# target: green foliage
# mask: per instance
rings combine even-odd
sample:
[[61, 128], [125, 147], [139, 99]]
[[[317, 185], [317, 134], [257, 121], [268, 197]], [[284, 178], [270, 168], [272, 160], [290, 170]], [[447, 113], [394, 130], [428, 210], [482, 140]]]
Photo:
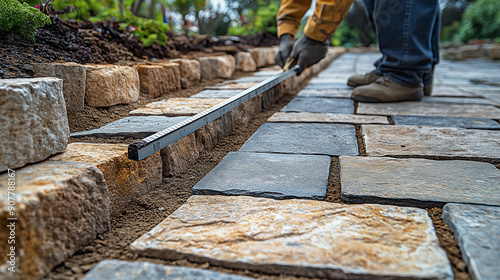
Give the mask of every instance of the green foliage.
[[344, 21], [339, 25], [339, 26], [334, 34], [331, 39], [331, 42], [333, 46], [340, 46], [351, 47], [357, 45], [361, 43], [358, 33], [356, 30], [350, 28], [348, 24]]
[[472, 39], [492, 39], [500, 37], [500, 1], [496, 0], [477, 0], [469, 6], [465, 12], [463, 17], [457, 30], [457, 34], [452, 38], [463, 42], [467, 42]]
[[267, 5], [259, 7], [256, 11], [252, 10], [248, 10], [242, 14], [242, 17], [246, 19], [247, 24], [243, 24], [238, 26], [231, 26], [228, 31], [229, 34], [237, 36], [240, 35], [255, 35], [261, 31], [266, 31], [273, 34], [277, 34], [276, 20], [276, 16], [279, 8], [279, 3], [273, 2]]
[[66, 19], [87, 20], [91, 17], [97, 16], [101, 11], [106, 10], [116, 5], [115, 1], [110, 1], [88, 0], [54, 0], [51, 5], [57, 10], [63, 10], [65, 7], [70, 6], [75, 7], [74, 11], [61, 15], [61, 18]]
[[0, 30], [16, 34], [31, 42], [35, 42], [35, 35], [36, 29], [51, 24], [50, 16], [45, 15], [39, 10], [30, 6], [26, 3], [21, 3], [17, 0], [0, 0]]

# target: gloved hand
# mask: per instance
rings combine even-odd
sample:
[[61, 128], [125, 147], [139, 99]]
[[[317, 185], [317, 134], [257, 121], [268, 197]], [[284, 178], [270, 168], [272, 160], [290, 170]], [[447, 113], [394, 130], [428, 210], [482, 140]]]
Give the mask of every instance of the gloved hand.
[[275, 62], [283, 68], [285, 64], [288, 57], [289, 57], [293, 47], [295, 40], [293, 36], [289, 34], [283, 34], [280, 38], [280, 42], [278, 51], [275, 56]]
[[315, 64], [324, 58], [328, 50], [329, 43], [327, 39], [325, 42], [320, 42], [309, 38], [304, 34], [296, 41], [291, 52], [290, 57], [297, 61], [298, 61], [299, 69], [297, 75], [299, 75], [307, 68]]

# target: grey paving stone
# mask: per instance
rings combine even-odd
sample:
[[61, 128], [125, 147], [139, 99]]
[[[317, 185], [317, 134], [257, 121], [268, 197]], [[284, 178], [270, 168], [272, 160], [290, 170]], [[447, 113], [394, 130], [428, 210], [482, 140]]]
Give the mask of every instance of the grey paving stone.
[[297, 97], [312, 97], [333, 98], [350, 98], [350, 97], [352, 93], [352, 89], [326, 89], [322, 90], [318, 89], [303, 89], [298, 93]]
[[317, 113], [290, 113], [278, 112], [273, 115], [266, 121], [271, 122], [277, 122], [300, 123], [336, 123], [359, 124], [389, 124], [388, 119], [384, 116], [371, 116], [365, 115], [343, 114]]
[[395, 115], [391, 117], [396, 125], [413, 125], [424, 126], [447, 127], [458, 127], [472, 129], [500, 129], [500, 124], [496, 121], [490, 119], [482, 118], [465, 118], [455, 117], [433, 116], [411, 116]]
[[462, 252], [462, 256], [468, 266], [469, 273], [473, 279], [478, 280], [500, 279], [500, 268], [499, 264], [500, 256], [500, 207], [457, 204], [447, 204], [443, 210], [443, 219], [453, 232]]
[[336, 279], [422, 279], [448, 280], [453, 279], [452, 270], [445, 252], [439, 245], [433, 224], [426, 211], [422, 209], [382, 205], [348, 205], [301, 199], [281, 200], [243, 196], [202, 196], [196, 195], [189, 198], [187, 202], [154, 228], [133, 242], [130, 247], [131, 251], [144, 256], [167, 259], [185, 258], [191, 261], [202, 262], [233, 268], [254, 270], [275, 274], [285, 273], [291, 275]]
[[427, 156], [440, 157], [488, 159], [497, 160], [500, 158], [500, 131], [492, 130], [487, 130], [467, 129], [450, 127], [408, 126], [366, 125], [362, 125], [361, 130], [363, 135], [366, 148], [366, 152], [368, 156]]
[[230, 98], [234, 96], [243, 91], [244, 90], [237, 89], [239, 90], [214, 90], [208, 89], [200, 92], [196, 94], [191, 96], [193, 98]]
[[422, 159], [399, 159], [383, 157], [347, 157], [341, 156], [340, 161], [342, 200], [351, 203], [368, 203], [391, 204], [403, 206], [426, 207], [442, 206], [448, 202], [494, 205], [500, 206], [500, 171], [494, 165], [482, 162], [466, 161], [441, 161]]
[[425, 102], [410, 102], [388, 103], [365, 103], [359, 102], [357, 110], [357, 114], [382, 115], [412, 115], [435, 116], [473, 117], [478, 118], [500, 119], [500, 109], [492, 105], [460, 104], [437, 103]]
[[354, 101], [349, 99], [320, 98], [308, 97], [304, 98], [300, 97], [294, 97], [286, 106], [282, 108], [281, 112], [297, 112], [320, 113], [329, 113], [350, 114], [354, 114]]
[[308, 123], [265, 123], [250, 137], [240, 149], [239, 151], [301, 154], [318, 154], [335, 156], [344, 155], [358, 155], [358, 147], [355, 133], [355, 129], [354, 125], [336, 124]]
[[331, 158], [327, 156], [311, 155], [291, 155], [241, 152], [230, 152], [221, 162], [193, 187], [193, 195], [241, 195], [281, 199], [299, 198], [323, 200], [326, 196]]
[[75, 138], [88, 136], [104, 138], [121, 137], [143, 138], [176, 124], [188, 118], [189, 117], [175, 117], [153, 116], [135, 116], [133, 117], [127, 117], [108, 124], [100, 128], [87, 131], [72, 133], [70, 136]]
[[142, 261], [103, 260], [86, 274], [81, 280], [154, 280], [174, 280], [195, 279], [218, 280], [242, 280], [255, 279], [208, 270], [186, 267], [161, 265], [153, 263]]
[[316, 84], [311, 84], [307, 85], [304, 89], [319, 89], [323, 90], [334, 89], [345, 89], [343, 90], [351, 89], [352, 91], [352, 87], [347, 86], [347, 84], [343, 83], [314, 83]]
[[469, 92], [455, 88], [451, 85], [441, 84], [436, 84], [433, 86], [432, 97], [476, 97], [475, 95]]
[[420, 101], [425, 102], [443, 103], [462, 104], [477, 104], [488, 105], [492, 105], [492, 102], [486, 99], [482, 98], [472, 98], [450, 97], [446, 97], [430, 96], [426, 96]]

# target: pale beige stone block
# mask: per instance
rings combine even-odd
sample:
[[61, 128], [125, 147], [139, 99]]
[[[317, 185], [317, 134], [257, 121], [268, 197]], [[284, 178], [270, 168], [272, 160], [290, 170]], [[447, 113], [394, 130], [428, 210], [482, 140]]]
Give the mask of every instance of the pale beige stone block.
[[[0, 239], [5, 242], [0, 242], [0, 260], [2, 264], [0, 271], [0, 279], [7, 279], [24, 280], [37, 279], [44, 275], [95, 239], [97, 235], [109, 230], [109, 200], [107, 187], [102, 174], [96, 167], [86, 163], [46, 161], [17, 170], [14, 177], [9, 177], [9, 173], [0, 174], [0, 190], [2, 194], [0, 198]], [[10, 246], [7, 242], [8, 238], [12, 234], [7, 225], [15, 222], [15, 245], [17, 273], [4, 270]], [[9, 186], [9, 179], [15, 178], [15, 190], [11, 190], [15, 195], [16, 202], [14, 214], [10, 215], [8, 190]], [[15, 218], [18, 220], [7, 220], [7, 218]]]
[[197, 58], [200, 64], [201, 78], [205, 80], [210, 80], [218, 78], [219, 60], [214, 57], [199, 57]]
[[140, 65], [134, 65], [138, 72], [140, 80], [140, 91], [145, 94], [153, 98], [158, 97], [167, 93], [181, 89], [181, 83], [180, 78], [179, 65], [171, 63], [171, 64]]
[[218, 77], [223, 78], [227, 78], [225, 79], [231, 78], [236, 69], [236, 60], [233, 56], [229, 55], [225, 55], [223, 56], [215, 57], [219, 60]]
[[124, 144], [104, 144], [82, 143], [71, 143], [64, 152], [51, 158], [52, 161], [79, 162], [85, 162], [97, 166], [102, 173], [106, 181], [111, 201], [110, 210], [112, 215], [120, 214], [133, 198], [146, 193], [161, 183], [162, 177], [162, 161], [159, 153], [155, 153], [144, 159], [138, 162], [128, 159], [128, 145]]
[[159, 63], [160, 65], [164, 67], [165, 70], [167, 75], [168, 85], [168, 90], [169, 92], [176, 91], [181, 89], [181, 78], [180, 65], [177, 63]]
[[201, 75], [200, 62], [196, 60], [190, 59], [175, 59], [170, 62], [179, 63], [180, 77], [182, 88], [189, 88], [198, 85], [201, 79]]
[[85, 96], [85, 102], [89, 105], [95, 107], [106, 107], [121, 104], [128, 104], [138, 101], [140, 85], [138, 72], [136, 68], [127, 66], [101, 65], [86, 65], [87, 70]]
[[67, 146], [69, 134], [69, 129], [66, 109], [62, 89], [62, 80], [57, 78], [36, 78], [32, 79], [6, 79], [0, 80], [0, 138], [3, 142], [0, 146], [0, 172], [7, 170], [21, 167], [27, 164], [42, 161], [52, 155], [63, 151]]
[[312, 123], [337, 123], [360, 124], [389, 124], [387, 117], [377, 116], [370, 116], [347, 114], [318, 113], [290, 113], [278, 112], [271, 116], [267, 121], [270, 122], [290, 122], [295, 123], [299, 122]]
[[130, 112], [129, 115], [134, 116], [147, 116], [152, 115], [171, 116], [188, 116], [195, 115], [216, 105], [226, 100], [222, 98], [172, 98], [163, 100], [146, 104], [146, 106], [142, 108], [139, 108]]
[[254, 72], [258, 69], [257, 68], [256, 64], [250, 52], [238, 52], [236, 56], [236, 59], [237, 69], [242, 71], [245, 72]]

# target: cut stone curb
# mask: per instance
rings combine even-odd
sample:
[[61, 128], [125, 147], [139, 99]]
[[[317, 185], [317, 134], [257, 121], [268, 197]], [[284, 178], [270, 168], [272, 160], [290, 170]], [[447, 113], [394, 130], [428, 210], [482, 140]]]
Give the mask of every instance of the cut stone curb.
[[56, 78], [36, 78], [32, 79], [0, 79], [0, 138], [3, 142], [0, 146], [0, 172], [21, 167], [27, 164], [43, 161], [50, 156], [64, 150], [68, 142], [69, 130], [67, 114], [63, 93], [63, 80]]
[[500, 171], [494, 165], [482, 162], [462, 161], [439, 161], [423, 159], [404, 159], [369, 157], [345, 157], [340, 157], [341, 189], [342, 199], [349, 203], [370, 203], [389, 204], [418, 207], [442, 207], [446, 202], [494, 205], [500, 206]]
[[281, 199], [299, 198], [323, 200], [326, 196], [331, 158], [327, 156], [309, 155], [291, 155], [241, 152], [230, 152], [224, 159], [199, 182], [193, 188], [193, 195], [242, 195]]
[[274, 55], [275, 57], [276, 50], [272, 48], [254, 48], [249, 50], [255, 62], [257, 67], [262, 67], [268, 65], [275, 64], [274, 59]]
[[335, 123], [358, 124], [390, 124], [387, 118], [383, 116], [369, 116], [365, 115], [343, 114], [315, 113], [292, 113], [278, 112], [273, 115], [266, 121], [271, 122], [307, 123]]
[[180, 72], [178, 64], [171, 63], [169, 64], [141, 65], [137, 65], [133, 66], [137, 69], [139, 75], [140, 81], [140, 91], [145, 94], [152, 98], [158, 97], [172, 91], [181, 90]]
[[350, 98], [352, 93], [352, 89], [330, 89], [326, 90], [310, 89], [303, 89], [298, 93], [297, 97], [312, 97], [333, 98]]
[[154, 116], [139, 116], [137, 117], [127, 117], [108, 124], [100, 128], [87, 131], [71, 133], [71, 137], [76, 138], [90, 136], [88, 137], [111, 138], [116, 137], [145, 138], [157, 132], [167, 128], [185, 120], [189, 117], [176, 117]]
[[432, 116], [411, 116], [395, 115], [391, 117], [395, 124], [396, 125], [414, 125], [423, 126], [446, 127], [457, 127], [471, 129], [500, 129], [500, 124], [494, 120], [483, 118], [466, 118], [454, 117]]
[[68, 63], [33, 63], [32, 65], [35, 71], [35, 77], [56, 77], [63, 80], [63, 93], [67, 112], [71, 113], [80, 111], [84, 109], [86, 74], [86, 67], [72, 62]]
[[64, 152], [48, 159], [53, 161], [76, 162], [86, 162], [98, 167], [103, 174], [109, 192], [110, 202], [110, 209], [111, 215], [119, 215], [133, 198], [146, 193], [161, 183], [162, 177], [162, 161], [159, 153], [155, 153], [140, 161], [129, 160], [127, 151], [128, 145], [124, 144], [104, 144], [82, 143], [71, 143]]
[[136, 109], [128, 113], [133, 116], [166, 116], [170, 117], [179, 116], [190, 116], [195, 115], [212, 107], [226, 100], [221, 98], [170, 98], [163, 100], [149, 103], [145, 105], [145, 107]]
[[318, 98], [302, 98], [296, 97], [281, 109], [281, 112], [296, 112], [319, 113], [326, 113], [349, 114], [354, 114], [354, 101], [349, 99]]
[[196, 94], [191, 96], [191, 98], [230, 98], [242, 92], [244, 90], [214, 90], [208, 89], [200, 92]]
[[200, 63], [200, 67], [201, 75], [202, 79], [209, 80], [214, 79], [219, 77], [222, 78], [231, 78], [231, 77], [236, 69], [236, 61], [234, 57], [230, 55], [222, 55], [224, 56], [210, 57], [198, 57], [197, 59]]
[[193, 279], [216, 280], [248, 280], [254, 278], [250, 278], [207, 270], [186, 267], [161, 265], [153, 263], [141, 261], [131, 262], [132, 261], [110, 260], [102, 261], [86, 274], [81, 280], [100, 280], [104, 279], [109, 280], [146, 280], [144, 279], [167, 280]]
[[458, 204], [446, 204], [443, 210], [443, 219], [453, 232], [456, 239], [460, 247], [464, 261], [467, 263], [469, 272], [472, 279], [479, 280], [500, 279], [500, 268], [497, 263], [500, 258], [500, 207]]
[[358, 148], [355, 127], [351, 125], [337, 124], [303, 123], [265, 123], [248, 139], [240, 149], [240, 151], [253, 152], [303, 154], [315, 154], [336, 156], [343, 155], [358, 155]]
[[499, 160], [500, 156], [500, 131], [482, 130], [455, 128], [443, 128], [423, 126], [395, 126], [373, 125], [362, 125], [361, 129], [365, 142], [367, 156], [427, 156], [451, 158], [465, 158]]
[[196, 60], [192, 59], [175, 59], [170, 61], [170, 62], [179, 64], [180, 77], [181, 87], [184, 89], [192, 87], [198, 85], [201, 79], [200, 62]]
[[500, 119], [500, 109], [490, 105], [481, 105], [471, 104], [465, 105], [441, 103], [421, 102], [402, 102], [398, 103], [358, 103], [357, 114], [380, 115], [412, 115], [435, 116], [473, 117], [480, 118]]
[[236, 55], [236, 69], [240, 70], [244, 72], [254, 72], [257, 70], [257, 66], [250, 52], [238, 52]]
[[[0, 238], [5, 241], [0, 247], [2, 254], [0, 258], [3, 264], [7, 263], [10, 244], [7, 244], [8, 237], [12, 236], [11, 229], [7, 225], [15, 224], [15, 239], [16, 273], [7, 270], [5, 264], [0, 271], [0, 279], [37, 279], [44, 275], [95, 239], [95, 237], [109, 229], [109, 202], [108, 191], [102, 173], [96, 167], [87, 163], [47, 161], [42, 163], [28, 166], [18, 170], [0, 175], [0, 190], [4, 195], [0, 196]], [[11, 179], [15, 177], [15, 194], [16, 204], [14, 213], [9, 213], [8, 207], [11, 196], [7, 195]], [[8, 221], [8, 218], [18, 218], [14, 221]]]
[[426, 211], [422, 209], [380, 205], [344, 205], [311, 200], [292, 199], [284, 201], [243, 196], [192, 196], [187, 202], [161, 223], [131, 244], [131, 251], [144, 256], [166, 259], [186, 258], [190, 261], [202, 262], [239, 269], [247, 269], [276, 274], [283, 273], [295, 275], [341, 279], [453, 279], [453, 274], [446, 253], [440, 246], [431, 220]]

